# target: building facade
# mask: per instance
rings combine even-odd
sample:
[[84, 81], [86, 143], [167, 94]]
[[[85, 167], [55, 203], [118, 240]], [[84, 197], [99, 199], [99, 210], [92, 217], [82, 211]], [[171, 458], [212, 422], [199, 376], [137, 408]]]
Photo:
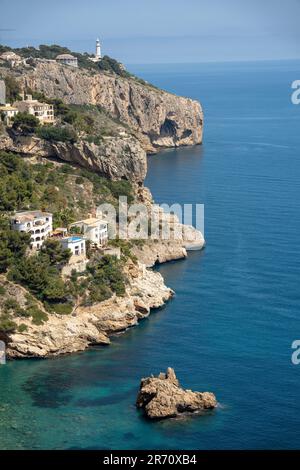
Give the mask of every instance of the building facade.
[[0, 80], [0, 105], [5, 105], [6, 103], [6, 87], [5, 82], [4, 80]]
[[78, 59], [72, 55], [70, 54], [61, 54], [56, 57], [56, 61], [61, 64], [64, 65], [75, 67], [78, 67]]
[[4, 62], [8, 62], [9, 64], [12, 68], [22, 64], [23, 62], [24, 64], [24, 60], [23, 58], [12, 51], [6, 51], [0, 55], [0, 61]]
[[32, 249], [39, 250], [44, 242], [50, 235], [53, 227], [52, 222], [53, 217], [51, 213], [44, 212], [40, 211], [22, 211], [16, 212], [11, 220], [11, 228], [16, 231], [29, 233], [31, 236], [30, 245]]
[[22, 101], [17, 101], [14, 105], [18, 110], [20, 112], [25, 112], [29, 114], [33, 115], [38, 118], [41, 123], [48, 123], [50, 124], [55, 122], [54, 113], [54, 108], [52, 104], [44, 103], [37, 101], [39, 100], [32, 99], [32, 95], [27, 95], [25, 100], [24, 98]]
[[98, 218], [90, 218], [83, 220], [79, 221], [72, 224], [71, 227], [77, 227], [80, 232], [85, 238], [89, 240], [96, 245], [101, 247], [106, 245], [108, 240], [108, 225], [106, 221]]
[[15, 107], [8, 104], [4, 105], [0, 105], [0, 116], [2, 121], [8, 126], [10, 126], [13, 122], [14, 117], [18, 114], [19, 110]]
[[86, 253], [86, 242], [84, 238], [79, 236], [69, 236], [71, 237], [66, 237], [61, 239], [60, 241], [64, 249], [68, 249], [71, 250], [73, 256], [78, 256], [85, 257]]

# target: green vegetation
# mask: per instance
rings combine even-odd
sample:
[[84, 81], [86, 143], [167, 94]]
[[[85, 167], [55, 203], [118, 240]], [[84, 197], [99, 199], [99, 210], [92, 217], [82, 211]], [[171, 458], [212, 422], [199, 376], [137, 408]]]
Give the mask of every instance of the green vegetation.
[[28, 244], [29, 246], [30, 235], [23, 233], [12, 231], [9, 226], [8, 220], [3, 217], [0, 217], [0, 273], [6, 272], [15, 262], [20, 260], [24, 258]]
[[20, 112], [14, 117], [13, 124], [13, 129], [18, 130], [22, 133], [27, 135], [28, 134], [33, 134], [38, 128], [40, 124], [38, 118], [33, 115], [29, 114], [25, 112]]
[[[70, 165], [55, 165], [51, 162], [35, 164], [28, 164], [25, 159], [15, 154], [0, 152], [0, 172], [1, 176], [0, 195], [0, 214], [20, 210], [46, 209], [54, 213], [54, 226], [66, 226], [90, 212], [99, 204], [106, 202], [114, 204], [117, 210], [119, 196], [127, 196], [129, 204], [134, 201], [134, 192], [131, 184], [128, 180], [112, 181], [100, 176], [93, 172], [82, 168], [75, 168]], [[14, 231], [14, 235], [10, 235], [10, 243], [12, 243], [11, 237], [19, 237]], [[4, 241], [2, 237], [0, 243], [1, 247]], [[0, 253], [0, 267], [1, 265], [1, 251]]]
[[6, 333], [10, 333], [14, 332], [17, 327], [17, 324], [14, 322], [9, 314], [1, 314], [0, 317], [0, 331]]
[[[56, 240], [51, 240], [51, 256], [47, 250], [47, 241], [45, 244], [45, 248], [36, 254], [29, 257], [24, 257], [14, 261], [8, 275], [9, 279], [22, 285], [28, 289], [35, 297], [44, 302], [52, 303], [65, 302], [68, 296], [67, 289], [60, 275], [59, 268], [67, 263], [71, 253], [61, 249], [59, 242], [57, 242], [55, 251], [53, 242]], [[59, 263], [54, 261], [57, 257], [60, 261]]]
[[50, 310], [51, 311], [61, 315], [68, 315], [72, 313], [73, 307], [74, 307], [72, 303], [57, 303], [50, 306], [48, 306]]
[[36, 132], [37, 136], [43, 139], [50, 141], [55, 141], [75, 143], [77, 140], [77, 136], [75, 131], [71, 128], [61, 127], [48, 126], [44, 125], [46, 126], [41, 126], [36, 129]]
[[28, 330], [28, 329], [27, 325], [23, 324], [20, 324], [18, 327], [18, 332], [21, 333], [22, 333]]
[[131, 77], [131, 74], [126, 71], [122, 65], [116, 60], [106, 55], [105, 55], [97, 65], [101, 71], [105, 71], [116, 74], [123, 77]]
[[6, 101], [10, 103], [12, 103], [20, 99], [20, 95], [21, 91], [20, 86], [16, 80], [12, 75], [7, 75], [4, 79], [6, 87]]
[[31, 47], [26, 47], [13, 49], [7, 46], [0, 45], [0, 54], [7, 51], [13, 51], [23, 57], [28, 59], [27, 64], [34, 66], [33, 59], [37, 58], [54, 60], [60, 54], [71, 54], [78, 58], [78, 67], [90, 70], [90, 72], [95, 73], [99, 71], [117, 75], [121, 77], [132, 79], [147, 87], [160, 91], [157, 87], [139, 78], [127, 71], [121, 63], [114, 59], [106, 55], [99, 62], [95, 63], [90, 60], [91, 55], [87, 53], [80, 53], [72, 51], [66, 47], [54, 44], [55, 45], [40, 45], [39, 48]]
[[[33, 324], [40, 325], [48, 319], [49, 315], [56, 313], [63, 315], [71, 313], [75, 303], [89, 305], [111, 297], [115, 293], [122, 296], [125, 292], [126, 279], [123, 272], [124, 264], [131, 255], [130, 250], [131, 244], [124, 241], [115, 241], [116, 245], [121, 246], [122, 258], [110, 257], [99, 258], [88, 246], [88, 253], [90, 260], [86, 273], [79, 276], [74, 272], [69, 280], [62, 280], [61, 269], [70, 259], [70, 251], [62, 249], [60, 242], [48, 238], [39, 252], [28, 256], [30, 240], [30, 234], [10, 230], [8, 214], [16, 210], [44, 209], [53, 212], [55, 223], [64, 227], [76, 219], [83, 217], [101, 202], [110, 202], [117, 205], [119, 195], [127, 195], [130, 202], [134, 199], [132, 185], [127, 181], [110, 181], [90, 171], [65, 164], [55, 164], [51, 162], [30, 164], [23, 158], [15, 154], [0, 152], [0, 170], [1, 176], [0, 197], [0, 273], [5, 273], [8, 279], [25, 287], [30, 293], [26, 298], [26, 305], [21, 307], [15, 299], [8, 296], [5, 284], [0, 284], [0, 294], [4, 300], [0, 304], [0, 331], [8, 333], [16, 330], [25, 332], [24, 325], [18, 327], [15, 320], [19, 318], [30, 319]], [[38, 304], [38, 300], [42, 302], [47, 312], [46, 314]]]
[[115, 293], [120, 296], [125, 295], [125, 277], [123, 273], [123, 263], [114, 256], [105, 256], [97, 262], [88, 264], [87, 270], [90, 275], [89, 296], [86, 300], [87, 305], [95, 302], [99, 302], [110, 298]]
[[125, 262], [129, 259], [130, 259], [135, 263], [137, 260], [136, 256], [132, 254], [132, 249], [136, 246], [142, 247], [144, 245], [145, 241], [141, 239], [131, 240], [125, 240], [117, 238], [109, 241], [109, 246], [117, 248], [120, 248], [121, 254], [122, 257]]

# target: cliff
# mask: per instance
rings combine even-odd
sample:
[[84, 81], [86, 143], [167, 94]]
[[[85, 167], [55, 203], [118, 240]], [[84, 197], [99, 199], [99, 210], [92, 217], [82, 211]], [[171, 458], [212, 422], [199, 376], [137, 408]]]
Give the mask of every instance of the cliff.
[[[80, 306], [70, 315], [50, 314], [47, 322], [40, 325], [36, 325], [26, 318], [14, 318], [18, 325], [25, 325], [27, 329], [22, 332], [18, 331], [10, 335], [7, 344], [7, 356], [13, 358], [36, 357], [46, 357], [85, 350], [89, 345], [98, 344], [106, 345], [110, 343], [109, 336], [115, 333], [123, 331], [130, 327], [137, 325], [139, 320], [148, 316], [151, 309], [160, 307], [173, 296], [173, 291], [165, 286], [161, 275], [146, 269], [142, 264], [136, 265], [129, 263], [127, 267], [129, 282], [124, 297], [115, 296], [103, 302], [87, 307]], [[27, 291], [22, 287], [8, 281], [2, 276], [0, 280], [0, 285], [5, 285], [6, 292], [19, 302], [20, 306], [25, 305]], [[39, 308], [43, 311], [43, 306], [39, 303]]]
[[[1, 71], [14, 75], [23, 88], [34, 90], [50, 98], [60, 98], [66, 103], [84, 107], [89, 104], [94, 106], [86, 112], [93, 114], [95, 127], [91, 133], [79, 130], [76, 142], [40, 138], [38, 133], [24, 133], [14, 129], [3, 129], [0, 139], [0, 150], [9, 151], [22, 156], [21, 162], [32, 163], [45, 163], [45, 173], [50, 172], [48, 180], [33, 172], [32, 176], [40, 182], [36, 191], [37, 202], [47, 200], [47, 208], [64, 216], [64, 208], [72, 208], [74, 217], [83, 217], [89, 213], [94, 213], [97, 205], [102, 201], [115, 203], [119, 194], [125, 187], [136, 202], [144, 202], [150, 211], [153, 204], [152, 195], [142, 186], [147, 170], [146, 152], [154, 152], [163, 147], [199, 144], [202, 140], [203, 117], [201, 107], [198, 102], [161, 91], [132, 77], [123, 77], [105, 72], [77, 69], [59, 65], [54, 62], [37, 61], [33, 67], [15, 71]], [[188, 248], [202, 248], [204, 244], [203, 236], [191, 227], [186, 227], [183, 240], [148, 240], [142, 244], [134, 244], [132, 252], [140, 262], [127, 265], [128, 283], [125, 296], [115, 296], [89, 307], [77, 306], [71, 315], [50, 314], [48, 320], [41, 324], [35, 324], [25, 317], [15, 318], [17, 329], [8, 335], [8, 356], [13, 357], [44, 357], [83, 350], [92, 344], [108, 344], [110, 335], [136, 325], [140, 319], [148, 315], [152, 309], [162, 306], [173, 294], [172, 290], [166, 287], [161, 275], [145, 268], [156, 264], [186, 257]], [[26, 292], [24, 288], [5, 280], [6, 288], [19, 303], [21, 308], [26, 304]], [[174, 232], [184, 228], [175, 217], [161, 212], [161, 219], [172, 224]], [[63, 162], [70, 164], [70, 170], [62, 175]], [[86, 174], [81, 168], [89, 170], [97, 180]], [[67, 126], [59, 115], [58, 120], [63, 128]], [[47, 314], [40, 302], [39, 311]], [[104, 177], [98, 180], [94, 172]], [[87, 110], [82, 110], [82, 118]], [[47, 181], [52, 181], [49, 189]]]
[[0, 150], [10, 151], [16, 153], [29, 157], [33, 156], [45, 158], [53, 158], [68, 163], [76, 164], [82, 167], [95, 172], [112, 180], [126, 179], [138, 183], [142, 183], [146, 175], [147, 169], [147, 160], [145, 152], [137, 139], [129, 135], [123, 135], [108, 137], [97, 145], [83, 140], [74, 143], [60, 142], [52, 142], [41, 139], [34, 136], [13, 136], [13, 133], [11, 139], [8, 135], [0, 137]]
[[42, 92], [49, 98], [60, 98], [65, 102], [71, 104], [87, 104], [98, 105], [105, 109], [111, 116], [126, 124], [133, 130], [147, 152], [154, 152], [163, 147], [173, 147], [198, 144], [202, 143], [203, 116], [201, 105], [196, 101], [187, 98], [179, 97], [155, 88], [149, 85], [140, 83], [137, 79], [121, 77], [117, 75], [74, 68], [60, 65], [54, 62], [47, 62], [37, 61], [33, 70], [25, 69], [18, 79], [23, 87]]

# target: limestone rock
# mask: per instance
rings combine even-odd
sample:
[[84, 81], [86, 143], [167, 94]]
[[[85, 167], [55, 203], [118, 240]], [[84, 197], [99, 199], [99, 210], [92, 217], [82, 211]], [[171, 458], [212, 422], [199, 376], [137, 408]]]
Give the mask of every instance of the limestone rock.
[[50, 142], [31, 136], [21, 136], [10, 138], [7, 135], [0, 138], [0, 150], [11, 151], [26, 156], [30, 156], [48, 158], [54, 158], [68, 163], [72, 163], [96, 172], [110, 179], [116, 180], [124, 178], [137, 183], [143, 182], [147, 171], [147, 160], [145, 152], [136, 138], [132, 136], [122, 137], [107, 137], [101, 144], [97, 145], [81, 140], [73, 144], [60, 142]]
[[136, 403], [137, 407], [143, 409], [147, 417], [151, 419], [160, 419], [176, 417], [183, 413], [192, 413], [199, 412], [216, 408], [217, 404], [216, 398], [214, 394], [209, 392], [194, 392], [190, 390], [181, 389], [173, 368], [168, 368], [166, 373], [161, 373], [156, 377], [150, 377], [142, 379]]
[[167, 228], [166, 232], [167, 238], [160, 232], [159, 236], [156, 240], [150, 238], [141, 245], [134, 246], [132, 250], [134, 255], [143, 263], [148, 267], [174, 260], [183, 259], [187, 257], [187, 251], [192, 250], [201, 250], [205, 245], [205, 240], [202, 233], [191, 225], [185, 225], [181, 223], [176, 215], [165, 212], [162, 208], [154, 203], [150, 190], [143, 186], [136, 188], [136, 196], [139, 202], [143, 204], [147, 207], [149, 221], [152, 220], [152, 215], [156, 213], [159, 221], [159, 225]]
[[[18, 332], [10, 335], [7, 347], [7, 356], [13, 358], [40, 357], [46, 357], [81, 351], [93, 344], [101, 344], [105, 345], [110, 343], [109, 336], [136, 325], [140, 319], [148, 316], [153, 308], [159, 308], [172, 297], [173, 291], [165, 286], [163, 278], [159, 273], [146, 269], [144, 265], [138, 264], [136, 275], [129, 280], [129, 285], [124, 297], [114, 297], [89, 307], [79, 306], [73, 315], [67, 315], [49, 314], [49, 320], [41, 325], [33, 325], [30, 320], [25, 318], [15, 319], [18, 324], [22, 323], [27, 326], [27, 330], [21, 333]], [[19, 292], [18, 299], [26, 290], [9, 282], [5, 288], [15, 289]]]
[[202, 143], [203, 115], [200, 104], [196, 101], [168, 93], [146, 84], [141, 83], [133, 78], [126, 78], [102, 72], [92, 73], [86, 70], [63, 66], [53, 62], [37, 62], [35, 68], [24, 72], [19, 79], [24, 87], [40, 91], [50, 98], [60, 98], [67, 103], [100, 105], [113, 117], [126, 124], [135, 132], [147, 152], [154, 152], [163, 147], [173, 147], [198, 144]]

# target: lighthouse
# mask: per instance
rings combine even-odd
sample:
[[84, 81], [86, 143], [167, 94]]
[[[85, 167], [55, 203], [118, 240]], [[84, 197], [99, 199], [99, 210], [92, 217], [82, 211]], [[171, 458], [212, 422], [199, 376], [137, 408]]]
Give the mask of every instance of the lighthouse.
[[95, 55], [94, 55], [88, 58], [93, 62], [96, 63], [100, 62], [102, 57], [101, 56], [101, 46], [99, 38], [97, 38], [96, 41], [96, 48]]
[[98, 60], [102, 59], [101, 58], [101, 47], [99, 38], [97, 38], [96, 43], [96, 51], [95, 58]]

